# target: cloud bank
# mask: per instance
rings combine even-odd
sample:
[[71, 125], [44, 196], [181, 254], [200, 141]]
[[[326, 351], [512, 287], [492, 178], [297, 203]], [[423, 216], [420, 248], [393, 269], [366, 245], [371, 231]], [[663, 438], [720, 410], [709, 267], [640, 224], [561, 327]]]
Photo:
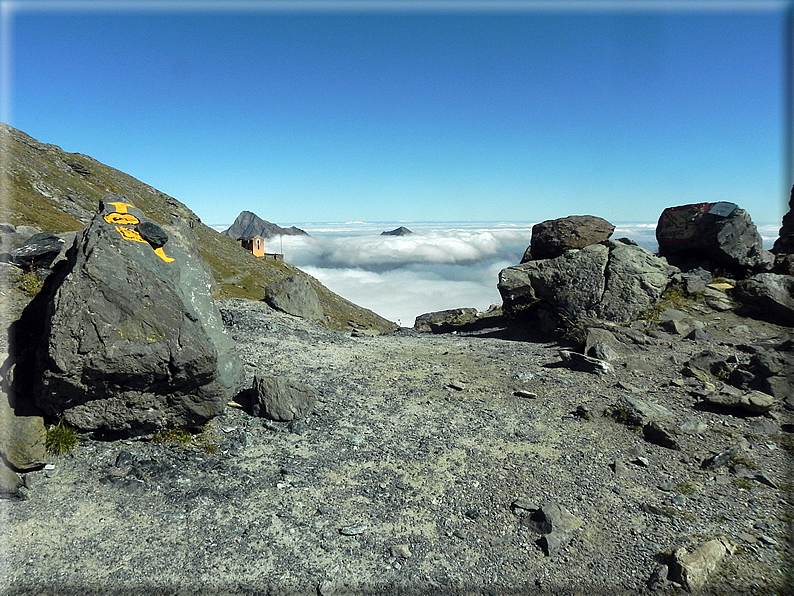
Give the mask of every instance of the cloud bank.
[[[407, 236], [382, 236], [380, 232], [398, 227], [400, 222], [348, 222], [335, 224], [296, 223], [311, 236], [285, 236], [268, 240], [268, 251], [284, 253], [286, 261], [300, 268], [343, 297], [404, 326], [412, 326], [416, 316], [427, 312], [470, 306], [484, 311], [492, 304], [501, 304], [501, 298], [496, 287], [499, 270], [519, 262], [530, 241], [533, 223], [490, 224], [476, 223], [453, 224], [415, 223], [403, 224], [415, 232]], [[657, 249], [655, 234], [656, 223], [617, 223], [613, 238], [627, 237], [654, 253]], [[779, 226], [770, 224], [757, 226], [767, 248], [775, 241]]]

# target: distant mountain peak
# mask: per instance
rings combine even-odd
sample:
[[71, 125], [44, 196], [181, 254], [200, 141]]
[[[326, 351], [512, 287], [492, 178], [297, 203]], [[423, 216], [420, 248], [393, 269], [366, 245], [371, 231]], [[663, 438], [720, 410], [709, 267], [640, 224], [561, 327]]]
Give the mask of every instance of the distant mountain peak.
[[385, 231], [381, 233], [381, 235], [398, 236], [403, 236], [408, 235], [413, 233], [411, 230], [403, 226], [402, 226], [390, 231]]
[[250, 211], [242, 211], [237, 217], [232, 225], [226, 230], [222, 234], [230, 237], [236, 240], [240, 238], [250, 238], [258, 235], [266, 239], [281, 235], [308, 235], [305, 231], [294, 226], [288, 228], [284, 228], [263, 219]]

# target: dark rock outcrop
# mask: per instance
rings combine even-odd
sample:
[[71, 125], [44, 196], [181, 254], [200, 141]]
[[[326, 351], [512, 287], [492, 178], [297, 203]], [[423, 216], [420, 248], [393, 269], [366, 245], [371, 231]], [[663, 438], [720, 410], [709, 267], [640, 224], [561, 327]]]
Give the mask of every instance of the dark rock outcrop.
[[290, 277], [267, 286], [265, 293], [265, 302], [272, 307], [286, 313], [313, 321], [320, 321], [323, 316], [323, 310], [317, 294], [306, 278], [296, 277]]
[[642, 248], [615, 241], [607, 241], [577, 250], [569, 250], [557, 258], [529, 261], [500, 271], [498, 287], [503, 299], [505, 312], [516, 313], [536, 305], [541, 305], [556, 314], [571, 319], [589, 317], [621, 322], [629, 321], [656, 304], [677, 270]]
[[391, 236], [405, 236], [414, 233], [409, 229], [403, 226], [402, 226], [390, 231], [383, 231], [380, 235]]
[[42, 300], [46, 307], [43, 331], [36, 358], [35, 391], [37, 405], [48, 415], [59, 416], [75, 428], [112, 435], [133, 435], [170, 427], [196, 428], [220, 413], [239, 388], [242, 368], [210, 293], [210, 278], [198, 256], [188, 226], [172, 225], [169, 240], [162, 248], [148, 243], [135, 227], [149, 220], [120, 195], [106, 195], [98, 213], [78, 237], [66, 260], [33, 304]]
[[794, 327], [794, 276], [771, 273], [760, 273], [749, 278], [739, 281], [734, 290], [733, 297], [740, 302], [748, 306], [747, 314], [785, 326]]
[[522, 263], [532, 260], [555, 258], [563, 254], [566, 250], [583, 248], [609, 239], [615, 228], [611, 223], [599, 217], [588, 215], [582, 216], [570, 216], [558, 219], [544, 221], [533, 226], [530, 244], [522, 259]]
[[666, 257], [672, 264], [686, 268], [691, 264], [707, 264], [706, 269], [713, 271], [715, 267], [740, 276], [771, 269], [775, 257], [763, 248], [762, 239], [748, 213], [733, 203], [718, 202], [687, 205], [667, 208], [662, 213], [658, 221], [656, 232], [660, 255]]
[[284, 228], [262, 219], [255, 214], [249, 211], [243, 211], [237, 217], [231, 226], [226, 230], [221, 233], [234, 239], [253, 237], [258, 235], [264, 238], [270, 238], [281, 235], [308, 235], [305, 231], [294, 226], [288, 228]]
[[783, 217], [778, 239], [775, 242], [771, 251], [777, 255], [794, 255], [794, 186], [792, 186], [789, 202], [789, 210]]
[[48, 268], [64, 249], [64, 241], [59, 237], [49, 233], [37, 233], [24, 242], [24, 243], [10, 251], [10, 261], [14, 264], [22, 268]]

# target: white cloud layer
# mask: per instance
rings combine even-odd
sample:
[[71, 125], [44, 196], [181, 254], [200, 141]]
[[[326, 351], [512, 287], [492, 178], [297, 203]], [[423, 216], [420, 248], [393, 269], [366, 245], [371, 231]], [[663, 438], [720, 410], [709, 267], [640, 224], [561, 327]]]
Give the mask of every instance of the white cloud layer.
[[[413, 325], [415, 317], [423, 313], [452, 308], [471, 307], [483, 310], [502, 301], [496, 287], [499, 270], [519, 262], [530, 241], [532, 224], [461, 224], [415, 223], [405, 224], [415, 232], [406, 236], [382, 236], [381, 231], [399, 227], [395, 222], [349, 222], [337, 224], [295, 224], [307, 231], [311, 236], [285, 236], [269, 240], [267, 250], [284, 252], [285, 260], [312, 275], [333, 291], [359, 305], [370, 309], [384, 317], [409, 327]], [[654, 223], [617, 224], [612, 238], [627, 237], [652, 252], [657, 250]], [[778, 233], [778, 225], [758, 226], [766, 247], [770, 247]]]

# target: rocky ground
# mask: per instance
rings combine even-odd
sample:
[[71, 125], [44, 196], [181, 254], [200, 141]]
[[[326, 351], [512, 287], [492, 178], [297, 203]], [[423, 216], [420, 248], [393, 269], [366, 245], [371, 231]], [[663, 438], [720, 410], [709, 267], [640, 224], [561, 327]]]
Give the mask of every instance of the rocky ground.
[[[406, 330], [379, 336], [335, 332], [275, 311], [262, 303], [234, 300], [221, 303], [223, 316], [240, 349], [249, 382], [255, 374], [287, 375], [317, 389], [318, 403], [304, 419], [287, 423], [266, 422], [232, 406], [188, 442], [143, 439], [106, 442], [86, 440], [43, 470], [25, 474], [24, 500], [0, 502], [4, 537], [1, 576], [11, 594], [500, 594], [599, 594], [678, 593], [680, 587], [666, 579], [665, 566], [676, 547], [692, 550], [721, 535], [737, 545], [710, 576], [706, 591], [720, 594], [791, 594], [792, 554], [792, 419], [782, 404], [764, 415], [744, 415], [697, 403], [705, 380], [681, 375], [684, 363], [707, 348], [741, 363], [749, 360], [748, 345], [781, 335], [781, 327], [704, 309], [696, 314], [714, 338], [696, 341], [658, 334], [646, 344], [628, 343], [609, 374], [582, 373], [560, 365], [559, 345], [497, 329], [442, 335]], [[627, 395], [669, 409], [678, 450], [647, 442], [639, 428], [605, 415]], [[532, 512], [555, 502], [568, 514], [560, 542], [543, 541]], [[705, 470], [702, 462], [736, 444], [731, 461]]]

